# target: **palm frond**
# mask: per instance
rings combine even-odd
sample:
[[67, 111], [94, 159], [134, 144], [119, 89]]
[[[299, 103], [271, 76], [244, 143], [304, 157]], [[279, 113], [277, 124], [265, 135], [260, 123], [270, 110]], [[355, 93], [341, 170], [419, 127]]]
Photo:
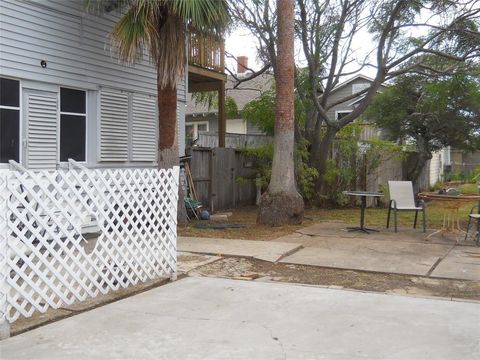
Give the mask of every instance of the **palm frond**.
[[217, 35], [221, 35], [225, 30], [229, 21], [228, 5], [226, 0], [176, 0], [174, 1], [170, 1], [169, 4], [171, 11], [181, 18], [184, 19], [187, 26], [197, 32], [203, 32], [214, 33]]
[[[142, 57], [147, 50], [152, 61], [157, 67], [159, 85], [163, 88], [167, 86], [175, 86], [176, 82], [183, 74], [186, 62], [186, 48], [185, 29], [189, 28], [197, 32], [204, 32], [220, 34], [224, 31], [228, 18], [227, 4], [225, 0], [118, 0], [119, 3], [128, 4], [127, 10], [114, 28], [110, 35], [113, 45], [118, 51], [119, 57], [126, 62], [133, 63]], [[112, 1], [104, 0], [87, 0], [93, 2], [106, 2], [111, 5]]]

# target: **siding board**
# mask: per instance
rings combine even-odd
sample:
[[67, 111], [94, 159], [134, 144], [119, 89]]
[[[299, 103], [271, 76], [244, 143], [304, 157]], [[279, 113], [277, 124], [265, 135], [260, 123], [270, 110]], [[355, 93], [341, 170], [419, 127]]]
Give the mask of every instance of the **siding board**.
[[[155, 70], [146, 60], [133, 66], [127, 66], [121, 63], [110, 49], [108, 35], [119, 15], [99, 16], [82, 13], [82, 1], [54, 2], [45, 1], [40, 5], [34, 2], [3, 0], [0, 5], [2, 14], [0, 25], [1, 39], [0, 57], [2, 75], [28, 79], [37, 79], [51, 83], [87, 85], [87, 88], [93, 88], [99, 84], [141, 93], [156, 94], [156, 79]], [[44, 57], [48, 64], [47, 69], [42, 69], [39, 63]]]

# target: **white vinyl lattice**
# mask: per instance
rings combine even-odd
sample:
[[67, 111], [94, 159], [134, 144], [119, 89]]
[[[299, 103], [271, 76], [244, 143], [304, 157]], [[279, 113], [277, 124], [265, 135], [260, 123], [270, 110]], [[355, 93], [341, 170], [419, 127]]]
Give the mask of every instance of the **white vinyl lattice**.
[[[0, 175], [0, 195], [2, 202], [2, 217], [0, 221], [0, 310], [9, 322], [13, 322], [20, 316], [29, 317], [36, 311], [44, 312], [49, 308], [56, 308], [115, 290], [164, 276], [176, 276], [176, 226], [179, 168], [175, 167], [168, 170], [140, 169], [90, 170], [86, 169], [33, 172], [9, 171]], [[86, 228], [92, 232], [87, 237]]]

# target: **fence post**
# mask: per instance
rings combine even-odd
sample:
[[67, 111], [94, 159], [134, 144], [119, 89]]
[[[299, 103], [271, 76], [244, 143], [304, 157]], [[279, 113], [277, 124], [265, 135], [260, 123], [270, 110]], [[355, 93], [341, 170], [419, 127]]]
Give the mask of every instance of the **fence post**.
[[10, 325], [7, 319], [7, 299], [8, 287], [7, 278], [9, 274], [7, 259], [8, 254], [7, 249], [7, 203], [8, 199], [7, 186], [7, 175], [3, 172], [0, 176], [0, 340], [8, 338], [10, 335]]

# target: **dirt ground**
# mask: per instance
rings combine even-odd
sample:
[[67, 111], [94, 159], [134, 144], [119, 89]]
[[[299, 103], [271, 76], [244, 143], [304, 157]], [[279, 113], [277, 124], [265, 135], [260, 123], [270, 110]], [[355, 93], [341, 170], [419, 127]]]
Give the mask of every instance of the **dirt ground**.
[[480, 300], [480, 282], [471, 281], [431, 278], [417, 276], [377, 273], [357, 271], [278, 263], [273, 263], [259, 260], [234, 257], [226, 257], [206, 265], [201, 266], [189, 273], [192, 276], [227, 277], [226, 278], [260, 281], [274, 281], [338, 287], [359, 290], [409, 295], [428, 296], [463, 299]]
[[[186, 226], [178, 228], [178, 235], [183, 236], [208, 237], [234, 239], [265, 240], [270, 240], [290, 234], [300, 229], [320, 222], [329, 221], [339, 221], [351, 224], [358, 224], [359, 220], [359, 208], [355, 207], [351, 208], [328, 209], [310, 208], [306, 209], [304, 221], [301, 225], [286, 225], [274, 227], [256, 224], [256, 207], [252, 206], [250, 207], [243, 207], [228, 211], [231, 215], [226, 222], [232, 224], [244, 224], [245, 228], [221, 229], [201, 229], [195, 228], [195, 224], [199, 224], [215, 223], [211, 221], [194, 220]], [[441, 203], [436, 203], [432, 202], [427, 205], [427, 228], [437, 229], [441, 227], [443, 221], [444, 211]], [[381, 208], [368, 208], [366, 211], [366, 226], [385, 228], [387, 214], [387, 209]], [[414, 212], [399, 212], [398, 219], [399, 226], [411, 227], [413, 223]], [[466, 228], [466, 223], [468, 219], [468, 214], [474, 203], [467, 203], [460, 208], [460, 221], [462, 228]]]

